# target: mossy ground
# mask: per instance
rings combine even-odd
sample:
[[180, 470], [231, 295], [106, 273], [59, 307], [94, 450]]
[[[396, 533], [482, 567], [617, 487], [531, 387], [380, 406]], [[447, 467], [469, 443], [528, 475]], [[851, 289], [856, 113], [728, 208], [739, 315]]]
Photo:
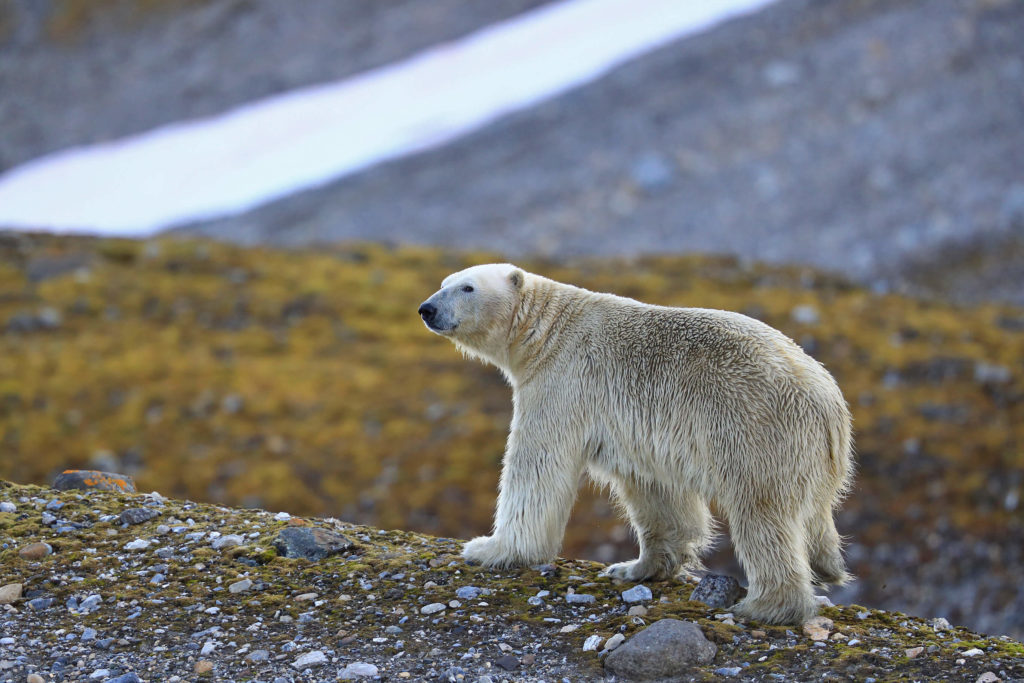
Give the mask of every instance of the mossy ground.
[[[179, 497], [347, 519], [387, 528], [403, 528], [462, 538], [487, 531], [511, 407], [510, 392], [496, 372], [461, 357], [448, 342], [424, 331], [415, 310], [447, 273], [500, 255], [360, 244], [301, 251], [245, 248], [198, 241], [94, 239], [10, 234], [0, 242], [0, 339], [0, 478], [44, 484], [65, 467], [110, 467], [135, 475], [141, 488]], [[854, 411], [858, 460], [858, 481], [839, 522], [862, 547], [914, 545], [917, 562], [937, 562], [944, 552], [930, 537], [957, 534], [1004, 549], [992, 568], [1009, 561], [1024, 540], [1019, 501], [1024, 492], [1024, 395], [1024, 311], [1008, 306], [957, 307], [938, 302], [879, 295], [811, 269], [768, 267], [723, 257], [667, 256], [632, 260], [528, 261], [519, 265], [560, 280], [661, 304], [720, 308], [750, 313], [794, 337], [835, 374]], [[569, 526], [564, 552], [570, 556], [628, 557], [632, 544], [603, 496], [585, 489]], [[885, 590], [876, 559], [854, 561], [853, 572]], [[56, 311], [60, 324], [23, 329], [10, 320]], [[814, 314], [793, 316], [800, 305]]]

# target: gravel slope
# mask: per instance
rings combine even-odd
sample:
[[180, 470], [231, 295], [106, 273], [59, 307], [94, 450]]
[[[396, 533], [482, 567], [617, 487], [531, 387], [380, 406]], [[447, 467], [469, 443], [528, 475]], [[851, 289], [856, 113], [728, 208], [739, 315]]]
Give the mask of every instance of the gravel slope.
[[491, 0], [482, 4], [459, 0], [434, 0], [428, 4], [411, 0], [368, 1], [304, 0], [299, 12], [294, 5], [273, 0], [193, 0], [183, 3], [166, 0], [151, 0], [141, 12], [133, 0], [110, 0], [90, 9], [91, 0], [60, 0], [43, 4], [35, 0], [11, 0], [0, 5], [0, 131], [0, 171], [43, 154], [65, 147], [112, 139], [178, 120], [212, 115], [251, 100], [300, 87], [341, 78], [395, 61], [543, 3], [547, 0]]
[[[735, 622], [726, 610], [688, 601], [692, 582], [655, 582], [646, 590], [600, 577], [597, 563], [562, 560], [538, 568], [496, 573], [465, 565], [459, 556], [461, 542], [398, 531], [385, 531], [328, 520], [203, 505], [151, 495], [54, 490], [0, 483], [0, 681], [180, 681], [209, 676], [214, 680], [335, 680], [379, 676], [382, 680], [497, 681], [604, 680], [605, 645], [615, 633], [630, 639], [664, 618], [696, 623], [696, 638], [714, 653], [710, 660], [680, 668], [673, 680], [706, 680], [723, 676], [740, 681], [817, 680], [839, 676], [862, 680], [931, 680], [952, 675], [963, 681], [1024, 678], [1024, 645], [1006, 637], [987, 637], [946, 623], [851, 605], [822, 609], [826, 621], [802, 628]], [[352, 547], [320, 560], [292, 559], [276, 539], [309, 531], [348, 537]], [[671, 653], [674, 643], [664, 642], [643, 652], [638, 665], [651, 669]]]
[[[1009, 273], [1024, 275], [1019, 244], [1024, 227], [1024, 88], [1024, 4], [984, 0], [889, 2], [787, 0], [755, 16], [739, 19], [625, 66], [599, 82], [512, 117], [445, 148], [383, 166], [238, 217], [190, 226], [187, 231], [248, 243], [295, 245], [355, 238], [490, 248], [515, 256], [534, 252], [552, 256], [690, 251], [725, 252], [767, 261], [811, 263], [887, 287], [901, 282], [908, 260], [943, 273], [946, 253], [967, 244], [1013, 243]], [[972, 300], [989, 298], [989, 283], [969, 267], [959, 295]], [[1024, 287], [993, 294], [1020, 303]]]

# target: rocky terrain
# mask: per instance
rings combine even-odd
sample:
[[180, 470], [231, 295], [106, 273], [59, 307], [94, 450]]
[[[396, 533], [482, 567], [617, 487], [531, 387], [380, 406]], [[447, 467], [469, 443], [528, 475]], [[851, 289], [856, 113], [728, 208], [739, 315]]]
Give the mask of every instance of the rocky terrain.
[[599, 577], [600, 564], [576, 560], [500, 573], [466, 565], [459, 557], [460, 541], [355, 525], [335, 519], [310, 519], [255, 509], [234, 509], [123, 491], [59, 490], [0, 482], [0, 681], [225, 681], [416, 680], [471, 681], [647, 680], [668, 676], [681, 681], [726, 680], [751, 681], [826, 680], [886, 681], [951, 679], [990, 683], [1024, 678], [1024, 645], [1005, 636], [992, 637], [951, 626], [944, 618], [925, 619], [853, 605], [824, 606], [821, 616], [802, 626], [769, 626], [736, 620], [727, 610], [690, 599], [721, 599], [686, 581], [634, 586]]

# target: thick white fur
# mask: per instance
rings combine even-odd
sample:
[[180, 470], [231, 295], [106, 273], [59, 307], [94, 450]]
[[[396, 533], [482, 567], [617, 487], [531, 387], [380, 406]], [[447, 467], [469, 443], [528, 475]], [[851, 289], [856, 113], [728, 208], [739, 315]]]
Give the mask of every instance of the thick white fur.
[[537, 564], [557, 556], [582, 472], [610, 488], [628, 514], [640, 543], [640, 558], [608, 567], [607, 574], [633, 581], [671, 578], [683, 568], [695, 568], [713, 536], [709, 502], [728, 520], [735, 548], [749, 578], [749, 594], [733, 608], [741, 616], [772, 623], [800, 623], [816, 612], [811, 582], [840, 584], [848, 580], [832, 515], [850, 484], [852, 473], [850, 414], [832, 375], [781, 332], [741, 314], [709, 309], [660, 307], [559, 283], [505, 264], [475, 266], [450, 276], [427, 302], [437, 307], [434, 331], [450, 338], [460, 349], [500, 368], [513, 387], [514, 414], [504, 460], [493, 534], [467, 542], [463, 557], [493, 567]]

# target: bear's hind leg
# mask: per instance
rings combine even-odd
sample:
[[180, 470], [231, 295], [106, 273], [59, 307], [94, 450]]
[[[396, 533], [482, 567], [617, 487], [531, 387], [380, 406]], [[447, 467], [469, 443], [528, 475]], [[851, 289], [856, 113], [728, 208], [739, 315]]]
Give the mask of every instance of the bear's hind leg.
[[807, 521], [807, 534], [808, 556], [813, 575], [812, 580], [817, 585], [843, 585], [852, 579], [851, 575], [847, 572], [841, 550], [841, 540], [834, 523], [831, 506], [812, 514]]
[[732, 541], [738, 558], [745, 570], [749, 581], [748, 595], [732, 608], [741, 617], [774, 624], [801, 624], [818, 612], [811, 588], [811, 574], [802, 524], [795, 519], [780, 518], [778, 511], [769, 517], [763, 512], [733, 509], [727, 511]]
[[704, 501], [693, 492], [674, 492], [656, 484], [641, 485], [630, 481], [617, 481], [612, 484], [614, 495], [623, 505], [636, 532], [640, 547], [640, 557], [635, 560], [611, 565], [604, 571], [605, 575], [632, 581], [672, 579], [682, 567], [696, 570], [701, 568], [700, 555], [711, 543], [711, 515]]

